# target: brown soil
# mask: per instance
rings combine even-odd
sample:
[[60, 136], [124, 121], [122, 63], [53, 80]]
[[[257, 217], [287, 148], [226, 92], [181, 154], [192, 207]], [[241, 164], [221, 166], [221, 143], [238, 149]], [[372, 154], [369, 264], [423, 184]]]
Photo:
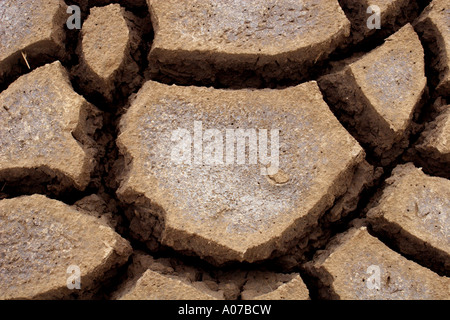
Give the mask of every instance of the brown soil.
[[[409, 0], [379, 1], [382, 23], [380, 30], [367, 29], [367, 1], [328, 0], [194, 1], [156, 0], [5, 0], [0, 3], [0, 283], [0, 299], [215, 299], [238, 300], [261, 299], [450, 299], [450, 110], [449, 106], [450, 14], [446, 0]], [[222, 163], [230, 150], [224, 146], [230, 130], [255, 129], [255, 138], [279, 128], [279, 164], [261, 161], [262, 149], [253, 154], [262, 162], [238, 165], [239, 154], [233, 154], [232, 163]], [[177, 129], [185, 129], [181, 137], [194, 144], [193, 153], [174, 165], [171, 146]], [[68, 4], [81, 6], [82, 30], [69, 30], [66, 26]], [[68, 266], [80, 267], [82, 289], [69, 289], [66, 284]], [[201, 162], [196, 161], [199, 152], [194, 127], [202, 123]], [[373, 289], [369, 269], [380, 270], [379, 288]], [[254, 149], [244, 145], [243, 153], [249, 160]], [[217, 141], [223, 141], [224, 153], [217, 157]], [[220, 163], [205, 163], [206, 152]]]

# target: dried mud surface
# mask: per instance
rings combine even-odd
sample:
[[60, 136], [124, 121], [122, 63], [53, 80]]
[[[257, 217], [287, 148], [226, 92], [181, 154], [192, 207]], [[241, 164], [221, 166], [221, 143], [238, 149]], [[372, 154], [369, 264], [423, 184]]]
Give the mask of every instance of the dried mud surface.
[[[368, 1], [326, 0], [283, 1], [197, 0], [188, 1], [142, 0], [5, 0], [0, 2], [0, 269], [0, 299], [223, 299], [227, 300], [414, 299], [450, 299], [450, 93], [448, 83], [450, 64], [450, 7], [446, 0], [410, 0], [380, 1], [382, 29], [369, 30], [366, 25]], [[194, 164], [183, 157], [177, 165], [170, 162], [174, 130], [185, 128], [183, 139], [200, 121], [211, 142], [225, 137], [226, 129], [280, 129], [280, 165], [275, 172], [270, 164], [231, 165], [218, 163], [196, 163], [195, 134], [186, 141], [194, 143]], [[69, 4], [81, 6], [82, 30], [66, 28]], [[66, 268], [76, 266], [81, 272], [81, 289], [70, 289]], [[378, 287], [370, 283], [374, 266], [381, 272]], [[252, 149], [244, 145], [243, 154], [249, 158]], [[213, 154], [207, 142], [203, 147]]]

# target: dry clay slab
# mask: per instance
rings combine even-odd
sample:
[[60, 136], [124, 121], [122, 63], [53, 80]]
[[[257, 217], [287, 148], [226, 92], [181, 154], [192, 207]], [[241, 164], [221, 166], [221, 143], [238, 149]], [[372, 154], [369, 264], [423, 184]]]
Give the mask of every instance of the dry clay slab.
[[[218, 295], [210, 290], [196, 286], [191, 285], [179, 279], [161, 274], [149, 269], [142, 276], [133, 286], [119, 295], [117, 299], [124, 300], [216, 300]], [[261, 286], [261, 282], [255, 282], [250, 284], [245, 287], [242, 295], [243, 300], [309, 300], [309, 293], [300, 276], [296, 276], [286, 275], [292, 279], [274, 290], [267, 293], [261, 293], [258, 291]], [[262, 286], [268, 286], [264, 282]]]
[[212, 295], [181, 280], [166, 276], [151, 270], [147, 270], [138, 280], [135, 285], [118, 297], [121, 300], [216, 300], [217, 298]]
[[[108, 0], [71, 0], [71, 3], [73, 3], [79, 6], [86, 12], [89, 8], [108, 5], [114, 1]], [[146, 8], [146, 0], [117, 0], [113, 2], [115, 2], [119, 3], [123, 7], [136, 9], [137, 8]]]
[[[359, 42], [375, 34], [382, 36], [396, 31], [406, 24], [411, 17], [417, 17], [419, 10], [416, 0], [379, 0], [375, 1], [363, 0], [340, 0], [339, 2], [352, 24], [351, 40], [355, 43]], [[379, 14], [380, 27], [378, 30], [374, 25], [376, 14]], [[370, 27], [368, 27], [368, 22]]]
[[250, 272], [247, 277], [241, 296], [241, 300], [309, 300], [309, 292], [301, 277], [297, 274], [280, 274], [268, 272]]
[[416, 30], [420, 33], [422, 38], [427, 44], [429, 49], [434, 55], [432, 63], [432, 67], [439, 75], [436, 89], [437, 95], [450, 96], [450, 12], [450, 8], [447, 0], [433, 0], [415, 23]]
[[308, 262], [305, 266], [312, 276], [318, 279], [318, 288], [322, 298], [329, 299], [356, 300], [448, 300], [450, 296], [450, 278], [442, 277], [393, 251], [382, 242], [368, 233], [365, 227], [351, 229], [345, 233], [339, 235], [329, 243], [326, 250], [318, 252], [312, 262]]
[[4, 77], [14, 73], [20, 63], [25, 64], [22, 55], [24, 53], [31, 68], [35, 67], [34, 61], [43, 59], [46, 60], [50, 57], [61, 59], [65, 56], [65, 47], [64, 43], [65, 37], [65, 33], [64, 29], [66, 20], [68, 16], [66, 12], [67, 5], [61, 0], [1, 0], [0, 5], [0, 85]]
[[373, 230], [379, 234], [390, 239], [399, 249], [403, 254], [414, 257], [418, 261], [432, 269], [439, 271], [450, 276], [450, 181], [443, 178], [427, 176], [412, 164], [407, 164], [394, 169], [392, 177], [387, 180], [387, 185], [377, 205], [368, 212]]
[[218, 82], [234, 86], [242, 79], [236, 76], [243, 74], [265, 80], [290, 78], [294, 79], [305, 78], [308, 67], [325, 58], [341, 44], [349, 34], [350, 25], [337, 0], [322, 1], [318, 0], [297, 1], [293, 0], [200, 0], [188, 1], [166, 0], [147, 0], [151, 14], [155, 32], [155, 36], [149, 57], [150, 63], [150, 72], [152, 76], [165, 77], [183, 82], [204, 81], [211, 83]]
[[[95, 218], [59, 201], [53, 200], [40, 195], [33, 195], [0, 201], [0, 285], [2, 289], [0, 293], [0, 299], [55, 299], [68, 298], [72, 294], [82, 295], [95, 288], [99, 281], [103, 280], [106, 273], [125, 263], [132, 251], [131, 246], [112, 229], [102, 224]], [[77, 281], [72, 275], [80, 276], [80, 290], [68, 289], [68, 281], [75, 285]]]
[[[121, 120], [118, 142], [126, 166], [118, 193], [121, 200], [130, 206], [131, 230], [140, 241], [149, 241], [152, 235], [158, 237], [163, 244], [220, 263], [234, 260], [251, 262], [266, 259], [275, 253], [288, 251], [292, 240], [305, 237], [317, 224], [318, 220], [348, 188], [354, 172], [364, 161], [365, 153], [353, 137], [341, 126], [324, 101], [316, 83], [311, 82], [283, 90], [222, 90], [206, 88], [169, 86], [149, 81], [142, 88]], [[272, 170], [277, 160], [279, 170]]]
[[202, 271], [198, 268], [182, 264], [180, 260], [168, 258], [162, 258], [156, 259], [149, 255], [140, 251], [135, 251], [131, 257], [131, 263], [127, 270], [127, 278], [112, 295], [112, 299], [127, 300], [215, 300], [224, 298], [223, 292], [216, 290], [211, 290], [202, 279], [203, 278]]
[[415, 148], [419, 153], [418, 163], [423, 166], [432, 173], [450, 179], [450, 105], [447, 105], [441, 113], [437, 116], [435, 120], [427, 124], [424, 131], [419, 139]]
[[81, 31], [82, 39], [77, 49], [80, 59], [80, 63], [75, 69], [74, 73], [79, 79], [80, 86], [90, 95], [98, 94], [104, 97], [107, 101], [112, 102], [117, 88], [125, 93], [130, 92], [139, 84], [141, 79], [138, 75], [139, 67], [133, 56], [136, 52], [140, 43], [140, 36], [139, 29], [135, 24], [133, 14], [127, 11], [118, 4], [112, 4], [104, 7], [95, 7], [90, 10], [90, 15], [84, 23]]
[[113, 299], [132, 300], [151, 300], [155, 299], [186, 300], [203, 300], [220, 299], [235, 300], [239, 298], [246, 300], [269, 300], [273, 299], [292, 300], [309, 300], [309, 292], [301, 277], [297, 274], [284, 274], [267, 271], [243, 270], [222, 271], [218, 270], [212, 274], [200, 268], [183, 264], [182, 261], [169, 258], [154, 258], [138, 251], [133, 254], [132, 261], [127, 271], [127, 279], [112, 296]]
[[74, 91], [70, 83], [68, 73], [58, 61], [39, 68], [19, 78], [0, 94], [0, 181], [17, 181], [28, 176], [37, 181], [41, 180], [42, 174], [52, 177], [58, 177], [63, 187], [75, 187], [82, 190], [89, 184], [91, 174], [95, 166], [95, 156], [98, 150], [92, 136], [95, 131], [101, 124], [101, 116], [99, 111]]
[[361, 143], [367, 144], [373, 153], [384, 166], [395, 159], [408, 146], [412, 120], [415, 112], [421, 104], [422, 96], [426, 89], [426, 83], [424, 57], [424, 52], [419, 39], [412, 26], [408, 24], [386, 40], [384, 44], [337, 72], [323, 77], [319, 80], [319, 84], [329, 101], [332, 108], [339, 114], [340, 118]]

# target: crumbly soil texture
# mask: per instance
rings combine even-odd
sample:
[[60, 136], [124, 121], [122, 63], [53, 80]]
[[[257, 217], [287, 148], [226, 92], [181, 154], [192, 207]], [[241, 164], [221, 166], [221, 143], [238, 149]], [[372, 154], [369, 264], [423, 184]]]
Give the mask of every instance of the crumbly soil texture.
[[1, 0], [0, 5], [0, 255], [0, 299], [48, 299], [197, 300], [450, 299], [450, 8], [447, 0], [379, 0], [376, 8], [367, 1], [327, 0], [191, 0]]

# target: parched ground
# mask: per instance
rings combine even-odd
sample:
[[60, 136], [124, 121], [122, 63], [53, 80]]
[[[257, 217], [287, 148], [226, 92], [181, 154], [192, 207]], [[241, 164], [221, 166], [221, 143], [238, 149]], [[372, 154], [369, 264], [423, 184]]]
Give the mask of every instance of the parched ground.
[[[450, 14], [447, 0], [381, 0], [377, 1], [317, 0], [4, 0], [0, 2], [0, 250], [0, 299], [197, 299], [242, 300], [287, 299], [291, 300], [344, 299], [450, 299]], [[80, 29], [67, 27], [74, 21], [69, 5], [80, 7]], [[378, 10], [368, 5], [377, 5], [380, 11], [380, 28], [368, 28]]]

